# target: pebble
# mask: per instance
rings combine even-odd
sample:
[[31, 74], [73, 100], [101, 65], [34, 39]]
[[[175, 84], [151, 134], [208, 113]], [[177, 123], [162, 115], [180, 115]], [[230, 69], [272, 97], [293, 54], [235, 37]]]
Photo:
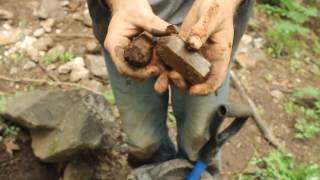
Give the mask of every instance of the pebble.
[[11, 68], [9, 73], [12, 75], [17, 74], [19, 70], [17, 67], [13, 67]]
[[53, 18], [50, 18], [44, 21], [40, 22], [40, 24], [43, 28], [45, 32], [50, 33], [52, 30], [53, 25], [54, 27], [55, 21]]
[[22, 67], [23, 70], [28, 70], [32, 69], [36, 67], [36, 65], [33, 61], [29, 60], [26, 60], [26, 64], [25, 62], [24, 65]]
[[36, 29], [33, 34], [33, 36], [38, 38], [42, 36], [43, 36], [43, 35], [45, 32], [46, 31], [42, 28], [38, 28], [40, 29]]
[[86, 68], [82, 67], [81, 68], [73, 69], [70, 75], [70, 81], [75, 82], [82, 80], [85, 80], [89, 78], [89, 72]]
[[279, 100], [283, 98], [284, 96], [284, 94], [280, 91], [278, 90], [274, 90], [270, 92], [271, 96]]
[[263, 48], [266, 42], [263, 38], [259, 37], [260, 38], [255, 38], [253, 41], [254, 47], [259, 49]]
[[92, 53], [99, 53], [100, 51], [100, 47], [96, 41], [94, 40], [90, 40], [86, 42], [86, 48], [87, 52]]
[[241, 40], [241, 42], [242, 42], [246, 45], [250, 44], [250, 42], [251, 44], [253, 40], [252, 36], [245, 34], [244, 34]]

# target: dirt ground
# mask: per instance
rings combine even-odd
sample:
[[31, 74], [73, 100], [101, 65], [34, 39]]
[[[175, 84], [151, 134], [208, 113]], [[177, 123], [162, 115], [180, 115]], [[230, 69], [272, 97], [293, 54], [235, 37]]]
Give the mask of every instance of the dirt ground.
[[[267, 121], [275, 135], [290, 153], [294, 154], [298, 159], [308, 163], [320, 163], [320, 141], [316, 138], [306, 141], [299, 140], [295, 138], [294, 119], [284, 112], [284, 106], [293, 90], [303, 87], [311, 86], [320, 88], [319, 80], [308, 70], [310, 65], [304, 62], [301, 69], [298, 73], [291, 70], [289, 62], [269, 57], [266, 60], [257, 62], [255, 66], [251, 68], [234, 68], [236, 72], [247, 89], [250, 96], [258, 106], [263, 119]], [[222, 179], [230, 179], [240, 173], [246, 171], [250, 159], [255, 155], [263, 155], [269, 152], [273, 149], [265, 139], [258, 129], [253, 119], [250, 119], [245, 125], [243, 129], [229, 142], [223, 147], [222, 154]], [[72, 19], [71, 14], [75, 12], [70, 10], [63, 20], [57, 22], [52, 33], [46, 33], [46, 36], [50, 36], [53, 40], [53, 44], [57, 43], [61, 44], [78, 56], [82, 56], [87, 53], [83, 49], [88, 41], [93, 39], [91, 29], [80, 21]], [[14, 13], [14, 17], [10, 21], [12, 27], [18, 27], [27, 29], [32, 33], [36, 29], [40, 27], [40, 21], [33, 14], [37, 1], [33, 0], [12, 0], [8, 1], [4, 0], [0, 0], [0, 7]], [[23, 70], [20, 63], [12, 62], [0, 63], [0, 75], [15, 78], [23, 77], [42, 78], [49, 78], [39, 67], [28, 70]], [[0, 93], [11, 93], [36, 88], [56, 88], [40, 84], [16, 83], [8, 81], [0, 80]], [[238, 92], [232, 89], [230, 95], [231, 101], [242, 101]], [[284, 94], [280, 100], [275, 98], [269, 93], [274, 90], [280, 91]], [[0, 149], [0, 165], [6, 160], [5, 152]], [[82, 11], [85, 9], [83, 0], [75, 10]], [[118, 167], [112, 172], [124, 175], [119, 168], [127, 169], [127, 167]], [[0, 55], [6, 51], [11, 45], [0, 47]], [[16, 67], [20, 70], [17, 73], [11, 74], [12, 67]], [[92, 76], [106, 86], [108, 82]], [[267, 80], [265, 76], [272, 76], [272, 80]], [[60, 29], [61, 33], [57, 34], [55, 29]], [[0, 19], [0, 27], [5, 23]], [[62, 33], [68, 36], [60, 37]], [[64, 76], [57, 76], [63, 80]], [[112, 177], [120, 177], [116, 175]], [[76, 34], [78, 36], [71, 36]]]

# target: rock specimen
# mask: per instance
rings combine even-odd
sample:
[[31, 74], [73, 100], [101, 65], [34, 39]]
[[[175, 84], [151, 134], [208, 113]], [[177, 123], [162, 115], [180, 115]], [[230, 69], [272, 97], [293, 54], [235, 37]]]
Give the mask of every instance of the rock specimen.
[[194, 51], [189, 51], [186, 47], [185, 42], [177, 35], [172, 35], [168, 36], [161, 37], [156, 48], [157, 55], [160, 57], [163, 62], [174, 70], [181, 74], [190, 84], [196, 84], [201, 83], [205, 81], [207, 75], [210, 71], [211, 64], [202, 56], [198, 52]]
[[153, 49], [155, 42], [153, 42], [152, 35], [148, 34], [150, 33], [143, 32], [145, 33], [142, 33], [134, 39], [132, 41], [129, 45], [129, 46], [125, 48], [124, 58], [128, 63], [130, 65], [133, 67], [140, 68], [145, 66], [150, 63], [152, 57]]
[[[170, 36], [166, 36], [160, 37], [155, 48], [157, 56], [169, 67], [174, 70], [178, 72], [191, 84], [196, 84], [201, 83], [205, 81], [207, 76], [210, 71], [211, 64], [202, 56], [198, 52], [194, 51], [189, 51], [186, 47], [184, 41], [180, 38], [178, 34], [171, 34]], [[146, 66], [151, 60], [153, 52], [154, 46], [154, 42], [152, 38], [147, 33], [143, 33], [133, 40], [125, 50], [125, 60], [133, 67], [140, 68]]]

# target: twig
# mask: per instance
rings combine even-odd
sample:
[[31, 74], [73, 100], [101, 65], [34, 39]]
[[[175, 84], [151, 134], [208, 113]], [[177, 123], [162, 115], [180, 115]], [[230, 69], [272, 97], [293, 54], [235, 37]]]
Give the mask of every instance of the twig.
[[235, 87], [239, 92], [242, 97], [248, 102], [253, 111], [253, 117], [259, 129], [267, 140], [268, 140], [270, 144], [281, 151], [285, 152], [285, 150], [282, 145], [270, 130], [268, 124], [263, 120], [258, 111], [257, 107], [253, 101], [246, 92], [245, 88], [244, 88], [239, 79], [233, 71], [231, 71], [231, 77], [233, 84], [234, 82]]
[[49, 72], [45, 66], [39, 61], [37, 62], [36, 63], [44, 73], [46, 73], [47, 76], [54, 81], [58, 83], [60, 83], [60, 82], [59, 78], [58, 78]]
[[103, 94], [91, 88], [80, 84], [67, 82], [63, 82], [59, 81], [60, 82], [54, 81], [52, 82], [45, 79], [40, 79], [26, 78], [22, 78], [16, 79], [18, 78], [12, 78], [5, 76], [0, 75], [0, 80], [8, 81], [18, 83], [30, 83], [45, 84], [50, 85], [54, 84], [60, 86], [67, 86], [79, 88], [87, 90], [91, 92], [99, 95], [103, 95]]

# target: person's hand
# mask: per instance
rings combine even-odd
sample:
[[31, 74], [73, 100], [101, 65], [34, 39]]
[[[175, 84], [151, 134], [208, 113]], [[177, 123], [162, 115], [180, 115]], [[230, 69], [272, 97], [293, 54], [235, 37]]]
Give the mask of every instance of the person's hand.
[[140, 33], [145, 30], [152, 34], [156, 35], [160, 35], [165, 33], [166, 29], [169, 24], [154, 14], [148, 1], [149, 0], [137, 0], [133, 1], [123, 0], [106, 0], [106, 3], [111, 7], [112, 11], [112, 15], [104, 45], [110, 54], [113, 61], [117, 69], [120, 74], [128, 76], [139, 79], [145, 79], [151, 76], [155, 76], [160, 74], [162, 68], [158, 63], [154, 57], [150, 64], [143, 68], [133, 69], [127, 65], [124, 59], [124, 48], [130, 43], [130, 39], [134, 36]]
[[[204, 57], [212, 63], [212, 67], [207, 79], [204, 83], [194, 85], [190, 87], [189, 92], [192, 95], [204, 96], [216, 91], [223, 83], [225, 79], [232, 50], [234, 31], [233, 21], [236, 10], [241, 2], [241, 0], [196, 0], [183, 23], [179, 34], [191, 50], [199, 50]], [[187, 88], [187, 83], [183, 80], [182, 76], [174, 72], [175, 78], [173, 81], [175, 85], [181, 88]]]

